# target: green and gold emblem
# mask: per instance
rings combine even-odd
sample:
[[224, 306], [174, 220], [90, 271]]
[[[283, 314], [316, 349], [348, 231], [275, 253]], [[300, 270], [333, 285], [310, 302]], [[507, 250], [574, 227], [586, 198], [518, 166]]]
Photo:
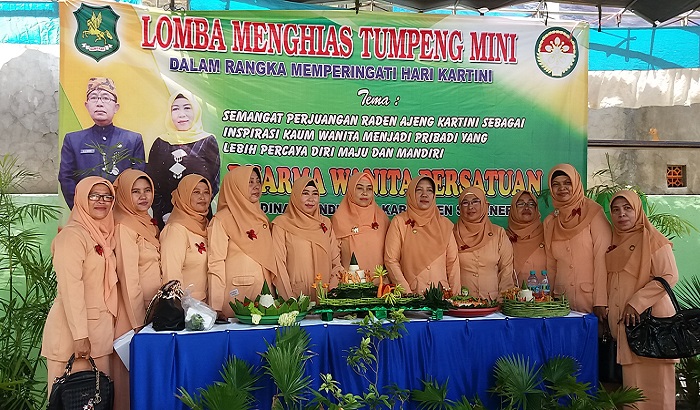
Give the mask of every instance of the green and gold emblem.
[[119, 49], [120, 43], [117, 33], [117, 22], [119, 17], [110, 6], [95, 7], [83, 4], [73, 13], [77, 21], [77, 28], [74, 41], [77, 49], [82, 53], [94, 59], [98, 62], [102, 59], [114, 53]]

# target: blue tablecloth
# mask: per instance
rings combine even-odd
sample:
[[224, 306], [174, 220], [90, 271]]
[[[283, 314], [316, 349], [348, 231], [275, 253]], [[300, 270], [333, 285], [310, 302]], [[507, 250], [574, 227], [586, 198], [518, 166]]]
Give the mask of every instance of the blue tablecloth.
[[[401, 339], [381, 342], [379, 386], [397, 383], [400, 387], [411, 389], [422, 388], [421, 380], [432, 378], [442, 383], [449, 378], [448, 399], [457, 400], [463, 395], [470, 399], [478, 395], [489, 408], [498, 408], [498, 399], [486, 391], [493, 385], [493, 366], [499, 357], [516, 354], [527, 356], [531, 363], [541, 364], [549, 358], [561, 355], [572, 356], [582, 365], [579, 380], [597, 386], [597, 319], [592, 315], [584, 315], [572, 312], [569, 316], [560, 318], [508, 318], [499, 313], [483, 318], [462, 319], [447, 317], [441, 321], [413, 320], [406, 324], [407, 333]], [[262, 365], [259, 353], [266, 350], [266, 343], [274, 343], [275, 326], [252, 326], [231, 324], [218, 326], [207, 332], [154, 332], [148, 328], [135, 335], [130, 346], [131, 408], [135, 410], [186, 409], [175, 396], [179, 387], [183, 387], [191, 393], [221, 378], [222, 365], [229, 356], [234, 355], [257, 366]], [[311, 336], [311, 350], [317, 354], [307, 363], [307, 374], [313, 377], [313, 387], [318, 389], [320, 373], [330, 373], [339, 381], [344, 392], [361, 393], [367, 384], [347, 366], [346, 360], [348, 348], [359, 345], [360, 338], [356, 325], [342, 321], [322, 322], [315, 318], [301, 323]], [[261, 378], [263, 388], [255, 393], [260, 409], [269, 409], [274, 387], [269, 379]]]

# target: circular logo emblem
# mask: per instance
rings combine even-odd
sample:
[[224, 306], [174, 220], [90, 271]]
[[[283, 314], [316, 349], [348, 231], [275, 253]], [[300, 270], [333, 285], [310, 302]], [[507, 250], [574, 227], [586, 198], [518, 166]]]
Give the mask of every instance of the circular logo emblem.
[[571, 73], [576, 66], [579, 54], [576, 40], [567, 29], [559, 27], [553, 27], [544, 31], [537, 40], [535, 52], [537, 64], [541, 71], [548, 76], [555, 78], [562, 78]]

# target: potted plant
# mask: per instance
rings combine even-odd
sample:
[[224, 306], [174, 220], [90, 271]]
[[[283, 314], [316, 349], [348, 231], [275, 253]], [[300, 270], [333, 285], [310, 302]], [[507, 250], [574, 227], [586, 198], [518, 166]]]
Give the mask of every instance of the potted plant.
[[44, 407], [47, 397], [45, 375], [45, 364], [39, 355], [45, 320], [56, 294], [56, 283], [50, 258], [45, 257], [41, 251], [43, 236], [35, 227], [27, 227], [31, 223], [47, 223], [58, 218], [60, 207], [41, 204], [21, 204], [13, 193], [21, 192], [23, 183], [38, 176], [19, 165], [16, 158], [10, 155], [0, 156], [0, 279], [2, 283], [0, 294], [0, 409], [31, 409]]

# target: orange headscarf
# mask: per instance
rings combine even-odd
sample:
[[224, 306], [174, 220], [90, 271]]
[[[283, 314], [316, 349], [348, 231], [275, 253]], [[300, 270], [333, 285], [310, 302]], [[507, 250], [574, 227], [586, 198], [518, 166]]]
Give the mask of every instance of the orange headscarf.
[[301, 198], [302, 192], [309, 182], [314, 182], [310, 177], [302, 177], [295, 180], [292, 187], [292, 191], [287, 208], [283, 214], [275, 218], [274, 224], [293, 234], [311, 242], [323, 250], [329, 259], [328, 265], [330, 266], [330, 260], [331, 256], [329, 235], [328, 231], [331, 227], [330, 219], [321, 215], [318, 206], [313, 214], [306, 213], [303, 209], [303, 204]]
[[93, 187], [98, 184], [103, 184], [108, 187], [112, 195], [116, 194], [112, 185], [107, 179], [95, 176], [84, 177], [76, 186], [74, 206], [70, 214], [67, 225], [77, 225], [89, 232], [90, 236], [102, 249], [102, 255], [105, 260], [104, 289], [103, 293], [106, 306], [112, 315], [116, 317], [118, 306], [118, 298], [116, 286], [118, 279], [116, 271], [116, 261], [113, 255], [115, 246], [114, 233], [113, 201], [110, 207], [110, 211], [106, 217], [100, 220], [95, 220], [90, 216], [88, 195]]
[[611, 205], [616, 198], [622, 197], [627, 200], [636, 213], [636, 218], [633, 227], [625, 231], [619, 230], [613, 223], [613, 233], [611, 249], [605, 255], [607, 270], [613, 272], [625, 270], [637, 276], [637, 289], [641, 288], [649, 281], [651, 273], [651, 262], [652, 254], [660, 248], [672, 243], [650, 223], [643, 209], [641, 200], [635, 192], [627, 190], [623, 190], [616, 193], [610, 201]]
[[158, 238], [159, 230], [157, 225], [153, 223], [153, 220], [147, 211], [138, 211], [132, 202], [131, 191], [136, 181], [140, 178], [146, 179], [149, 183], [152, 190], [154, 185], [152, 180], [147, 174], [142, 171], [134, 169], [125, 169], [117, 178], [114, 183], [115, 195], [114, 219], [116, 224], [123, 224], [131, 229], [158, 248], [160, 248], [160, 243]]
[[[544, 244], [544, 231], [540, 213], [537, 205], [533, 211], [535, 218], [530, 222], [524, 222], [516, 205], [517, 201], [525, 194], [528, 194], [536, 204], [538, 203], [534, 195], [528, 191], [521, 191], [512, 197], [510, 211], [508, 219], [508, 226], [507, 233], [510, 239], [514, 244], [514, 266], [522, 266], [532, 253]], [[519, 251], [515, 252], [516, 243]]]
[[441, 216], [434, 199], [430, 207], [426, 210], [418, 209], [418, 199], [416, 193], [416, 187], [421, 180], [429, 180], [435, 188], [435, 181], [429, 176], [419, 176], [411, 181], [407, 193], [407, 213], [409, 220], [421, 228], [421, 235], [414, 235], [410, 233], [405, 236], [401, 252], [401, 265], [407, 267], [427, 267], [441, 255], [445, 253], [452, 233], [453, 224], [447, 219]]
[[205, 182], [212, 193], [212, 188], [210, 182], [203, 176], [196, 174], [191, 174], [182, 178], [177, 187], [172, 193], [172, 203], [174, 207], [167, 223], [178, 223], [182, 225], [192, 232], [203, 237], [207, 237], [206, 227], [208, 223], [208, 210], [204, 212], [198, 212], [193, 209], [191, 205], [190, 200], [192, 193], [199, 182]]
[[356, 192], [357, 184], [361, 181], [366, 181], [376, 187], [374, 179], [368, 171], [354, 173], [349, 179], [346, 194], [332, 218], [333, 230], [339, 240], [345, 238], [345, 242], [342, 246], [341, 255], [343, 264], [347, 266], [351, 258], [350, 254], [356, 254], [357, 260], [361, 267], [372, 267], [384, 263], [383, 259], [384, 253], [384, 243], [389, 224], [389, 218], [379, 205], [370, 197], [371, 202], [366, 206], [362, 206]]
[[[375, 180], [369, 172], [365, 171], [353, 174], [348, 181], [346, 194], [342, 200], [333, 216], [332, 221], [335, 234], [339, 239], [350, 236], [359, 235], [366, 233], [373, 233], [377, 231], [385, 232], [388, 228], [389, 220], [385, 213], [373, 198], [368, 206], [361, 206], [356, 194], [355, 188], [361, 179], [366, 179], [375, 187]], [[352, 228], [357, 228], [354, 232]]]
[[592, 220], [596, 217], [599, 212], [603, 212], [602, 207], [594, 201], [585, 197], [580, 175], [576, 169], [570, 164], [559, 164], [551, 169], [548, 176], [548, 185], [551, 193], [552, 189], [552, 175], [557, 171], [562, 171], [571, 179], [572, 187], [572, 193], [570, 199], [565, 202], [558, 201], [552, 194], [553, 204], [555, 209], [553, 223], [553, 240], [569, 240], [591, 224]]
[[458, 200], [458, 205], [461, 211], [461, 204], [464, 198], [469, 195], [474, 196], [482, 201], [481, 212], [478, 220], [474, 222], [467, 221], [465, 213], [461, 212], [458, 222], [454, 226], [453, 231], [458, 246], [459, 252], [471, 252], [481, 248], [487, 244], [494, 236], [494, 227], [488, 216], [488, 204], [483, 189], [479, 187], [471, 186], [462, 191]]
[[261, 210], [259, 202], [253, 204], [249, 199], [249, 180], [251, 176], [258, 168], [251, 166], [242, 166], [236, 168], [225, 175], [222, 181], [215, 218], [219, 219], [224, 227], [230, 239], [246, 254], [267, 270], [276, 276], [277, 269], [272, 248], [272, 240], [269, 220], [266, 214]]

